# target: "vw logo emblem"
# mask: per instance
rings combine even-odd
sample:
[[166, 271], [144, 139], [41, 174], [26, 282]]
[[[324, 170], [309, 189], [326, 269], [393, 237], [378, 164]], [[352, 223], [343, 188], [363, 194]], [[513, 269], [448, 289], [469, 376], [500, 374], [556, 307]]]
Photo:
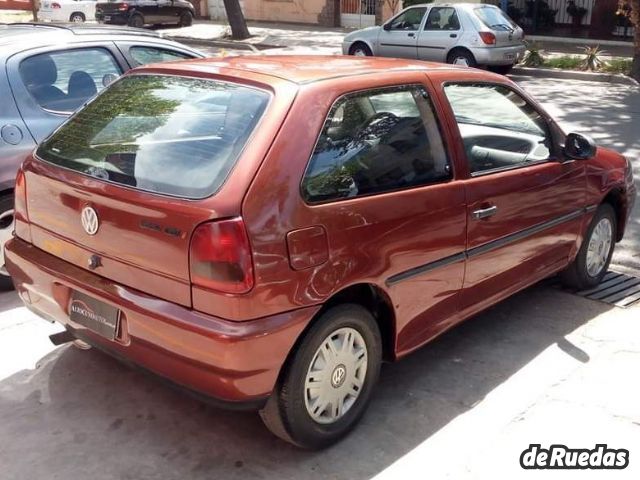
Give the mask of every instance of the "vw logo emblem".
[[95, 235], [99, 228], [99, 221], [97, 213], [92, 207], [86, 206], [81, 213], [81, 222], [84, 229], [87, 234], [91, 235]]
[[344, 365], [341, 364], [336, 367], [332, 373], [331, 378], [331, 383], [334, 388], [339, 388], [344, 382], [346, 375], [346, 369]]

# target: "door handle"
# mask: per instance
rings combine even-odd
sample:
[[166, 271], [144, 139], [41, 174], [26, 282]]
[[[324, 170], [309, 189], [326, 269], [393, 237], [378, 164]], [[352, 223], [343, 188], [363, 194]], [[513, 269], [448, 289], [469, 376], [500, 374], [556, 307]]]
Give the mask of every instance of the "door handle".
[[408, 33], [409, 38], [410, 37], [414, 37], [416, 35], [413, 33]]
[[450, 38], [457, 38], [457, 34], [453, 33], [451, 35], [450, 33]]
[[479, 220], [488, 218], [496, 214], [498, 210], [497, 206], [492, 206], [485, 208], [476, 210], [472, 212], [472, 215], [475, 220]]

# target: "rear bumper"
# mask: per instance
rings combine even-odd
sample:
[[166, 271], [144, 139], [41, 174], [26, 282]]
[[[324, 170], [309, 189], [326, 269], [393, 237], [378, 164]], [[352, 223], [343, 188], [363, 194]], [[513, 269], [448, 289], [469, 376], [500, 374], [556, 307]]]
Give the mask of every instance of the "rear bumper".
[[[319, 307], [305, 308], [269, 317], [243, 322], [230, 321], [203, 314], [114, 283], [88, 271], [70, 264], [14, 237], [5, 247], [6, 266], [22, 299], [30, 310], [48, 320], [60, 323], [76, 336], [113, 355], [143, 368], [231, 408], [258, 408], [272, 392], [281, 368], [295, 342]], [[68, 314], [70, 296], [73, 290], [82, 292], [104, 302], [117, 306], [121, 312], [120, 328], [114, 341], [105, 338], [70, 320]]]
[[514, 45], [516, 46], [502, 47], [493, 47], [471, 48], [473, 54], [478, 64], [483, 65], [508, 65], [516, 63], [524, 54], [526, 50], [525, 45]]
[[[129, 18], [128, 12], [120, 13], [107, 13], [99, 12], [101, 13], [96, 12], [95, 17], [96, 21], [100, 23], [114, 24], [119, 25], [127, 25]], [[108, 17], [108, 20], [105, 18]]]

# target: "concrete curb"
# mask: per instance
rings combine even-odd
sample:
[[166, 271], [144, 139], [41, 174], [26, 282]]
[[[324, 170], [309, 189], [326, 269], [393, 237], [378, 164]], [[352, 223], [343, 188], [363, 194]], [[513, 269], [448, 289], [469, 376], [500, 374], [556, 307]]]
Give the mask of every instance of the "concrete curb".
[[619, 74], [597, 73], [567, 70], [544, 68], [518, 67], [514, 67], [510, 74], [516, 76], [526, 76], [548, 78], [566, 79], [588, 81], [593, 81], [617, 84], [621, 84], [639, 87], [640, 83], [632, 78], [625, 75]]
[[191, 37], [177, 36], [163, 36], [164, 39], [171, 40], [179, 42], [212, 47], [232, 49], [236, 50], [259, 51], [269, 49], [285, 48], [283, 46], [259, 43], [255, 44], [229, 40], [209, 39], [200, 39]]

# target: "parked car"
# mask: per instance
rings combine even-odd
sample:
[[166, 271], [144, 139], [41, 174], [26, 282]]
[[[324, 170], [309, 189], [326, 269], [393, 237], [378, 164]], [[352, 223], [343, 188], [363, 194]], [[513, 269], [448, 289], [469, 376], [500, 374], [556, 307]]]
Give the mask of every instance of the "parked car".
[[195, 16], [195, 8], [188, 0], [114, 0], [105, 2], [99, 2], [96, 7], [96, 19], [102, 23], [124, 25], [141, 28], [147, 25], [174, 24], [183, 27], [190, 26]]
[[43, 0], [38, 11], [38, 20], [44, 21], [82, 23], [95, 20], [95, 14], [96, 0]]
[[507, 74], [525, 51], [523, 30], [502, 11], [493, 5], [481, 4], [438, 4], [417, 5], [407, 8], [381, 26], [371, 27], [353, 32], [345, 36], [342, 48], [344, 55], [394, 57], [442, 62], [475, 67], [479, 65], [486, 66], [499, 73]]
[[356, 425], [370, 401], [382, 361], [400, 359], [448, 329], [514, 293], [560, 271], [564, 282], [579, 289], [597, 285], [607, 270], [615, 243], [622, 238], [636, 195], [629, 161], [614, 151], [595, 146], [591, 139], [576, 133], [565, 134], [540, 105], [506, 77], [480, 70], [398, 59], [307, 56], [253, 57], [163, 63], [129, 72], [73, 116], [24, 161], [16, 182], [15, 237], [6, 245], [6, 263], [23, 301], [32, 311], [67, 328], [52, 338], [56, 344], [78, 338], [234, 408], [259, 408], [266, 425], [279, 436], [301, 447], [320, 448], [335, 442]]
[[16, 173], [21, 162], [30, 151], [75, 110], [101, 90], [112, 80], [131, 68], [148, 63], [189, 58], [200, 58], [202, 54], [186, 46], [160, 38], [156, 33], [125, 28], [82, 25], [66, 26], [47, 24], [15, 24], [0, 26], [0, 90], [3, 100], [0, 112], [0, 289], [10, 289], [13, 285], [5, 269], [2, 245], [10, 238], [13, 227], [13, 191]]

